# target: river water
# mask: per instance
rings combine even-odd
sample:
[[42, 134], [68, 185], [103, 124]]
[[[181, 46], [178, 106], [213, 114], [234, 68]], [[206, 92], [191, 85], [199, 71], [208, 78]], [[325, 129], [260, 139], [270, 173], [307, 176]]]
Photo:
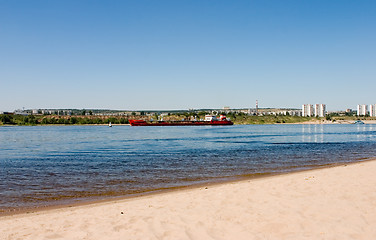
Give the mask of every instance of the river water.
[[0, 126], [0, 213], [18, 209], [65, 204], [76, 202], [130, 195], [153, 191], [240, 178], [301, 170], [326, 165], [359, 161], [376, 156], [376, 125], [296, 125], [254, 125], [208, 126], [145, 127], [115, 126], [111, 128], [107, 126]]

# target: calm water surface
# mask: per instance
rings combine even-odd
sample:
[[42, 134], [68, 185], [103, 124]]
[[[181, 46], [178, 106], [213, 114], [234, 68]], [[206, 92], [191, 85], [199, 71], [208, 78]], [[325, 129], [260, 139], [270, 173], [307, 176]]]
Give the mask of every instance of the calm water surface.
[[353, 162], [376, 156], [376, 125], [249, 125], [243, 126], [134, 127], [128, 126], [66, 126], [0, 127], [0, 212], [23, 208], [63, 204], [78, 201], [139, 193], [239, 177], [299, 170], [335, 163]]

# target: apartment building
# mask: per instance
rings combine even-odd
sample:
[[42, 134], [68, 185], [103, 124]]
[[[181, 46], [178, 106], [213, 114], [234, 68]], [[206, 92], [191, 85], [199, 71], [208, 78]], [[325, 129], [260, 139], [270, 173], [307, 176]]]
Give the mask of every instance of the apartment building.
[[376, 104], [372, 104], [374, 105], [369, 105], [369, 115], [372, 117], [376, 117]]
[[303, 117], [307, 117], [308, 115], [308, 117], [313, 116], [314, 112], [313, 105], [311, 104], [305, 104], [303, 105], [302, 106], [302, 115]]
[[314, 112], [314, 116], [319, 117], [325, 117], [326, 113], [326, 105], [324, 104], [315, 104]]
[[320, 117], [324, 117], [326, 114], [326, 105], [324, 104], [314, 104], [316, 105], [309, 104], [305, 104], [303, 105], [302, 106], [302, 116], [304, 117], [309, 116], [307, 117], [315, 116]]
[[365, 104], [361, 104], [357, 105], [357, 115], [360, 116], [364, 116], [368, 114], [368, 106]]

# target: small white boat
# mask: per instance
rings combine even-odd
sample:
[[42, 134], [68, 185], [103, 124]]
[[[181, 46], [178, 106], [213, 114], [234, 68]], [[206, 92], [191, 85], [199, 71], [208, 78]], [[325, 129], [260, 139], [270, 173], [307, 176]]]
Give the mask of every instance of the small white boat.
[[111, 127], [112, 127], [112, 125], [110, 121], [108, 126]]

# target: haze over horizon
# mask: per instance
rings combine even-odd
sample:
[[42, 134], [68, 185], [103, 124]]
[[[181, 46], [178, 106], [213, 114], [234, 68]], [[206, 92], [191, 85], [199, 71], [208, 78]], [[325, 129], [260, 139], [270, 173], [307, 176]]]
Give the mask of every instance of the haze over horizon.
[[371, 0], [357, 1], [342, 0], [324, 1], [273, 0], [269, 1], [174, 1], [170, 0], [156, 1], [37, 1], [0, 1], [0, 111], [12, 111], [16, 109], [69, 109], [160, 110], [218, 108], [229, 106], [233, 108], [243, 108], [254, 107], [257, 98], [262, 108], [300, 108], [302, 104], [325, 103], [329, 111], [355, 109], [357, 104], [376, 104], [375, 94], [376, 84], [376, 30], [376, 2]]

